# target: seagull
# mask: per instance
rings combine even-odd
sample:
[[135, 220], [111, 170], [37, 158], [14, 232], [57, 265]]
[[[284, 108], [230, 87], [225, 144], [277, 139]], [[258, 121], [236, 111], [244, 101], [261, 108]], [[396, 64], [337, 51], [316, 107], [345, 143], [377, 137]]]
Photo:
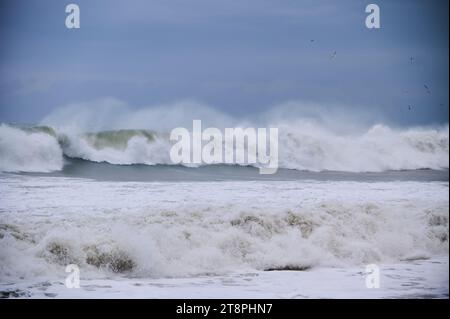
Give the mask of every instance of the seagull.
[[424, 84], [424, 88], [425, 88], [428, 94], [431, 94], [431, 90], [429, 88], [426, 84]]
[[334, 59], [336, 56], [337, 52], [335, 51], [334, 51], [330, 58], [330, 59]]

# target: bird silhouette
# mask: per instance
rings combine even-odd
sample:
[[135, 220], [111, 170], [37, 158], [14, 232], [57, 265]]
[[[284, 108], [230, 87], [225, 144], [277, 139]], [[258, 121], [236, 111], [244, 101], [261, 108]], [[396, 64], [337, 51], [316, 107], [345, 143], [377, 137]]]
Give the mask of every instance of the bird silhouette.
[[331, 54], [330, 59], [334, 59], [336, 57], [337, 53], [335, 50], [332, 55]]
[[424, 88], [425, 88], [428, 94], [431, 94], [431, 90], [429, 88], [426, 84], [424, 84]]

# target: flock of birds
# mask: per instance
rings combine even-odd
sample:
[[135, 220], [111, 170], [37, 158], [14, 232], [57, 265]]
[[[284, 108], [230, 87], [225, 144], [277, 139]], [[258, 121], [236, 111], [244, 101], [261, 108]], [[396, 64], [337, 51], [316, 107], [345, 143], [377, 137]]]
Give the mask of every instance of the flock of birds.
[[[423, 84], [423, 86], [427, 94], [431, 95], [431, 90], [427, 84]], [[410, 61], [412, 65], [415, 61], [414, 57], [410, 57]], [[409, 104], [408, 106], [408, 110], [411, 111], [412, 111], [413, 107]], [[440, 103], [440, 106], [442, 107], [445, 105], [442, 103]], [[405, 92], [408, 93], [408, 91]]]
[[[427, 94], [431, 95], [431, 90], [427, 84], [424, 84], [423, 86], [426, 91]], [[337, 55], [337, 51], [333, 51], [333, 52], [330, 57], [330, 61], [331, 60], [335, 59]], [[411, 56], [409, 59], [411, 64], [413, 64], [415, 61], [414, 57]], [[408, 106], [408, 110], [411, 111], [413, 110], [413, 107], [410, 103]], [[311, 44], [312, 43], [316, 41], [314, 39], [310, 39]], [[440, 107], [444, 107], [444, 103], [440, 103]], [[407, 94], [409, 92], [406, 90], [403, 92]]]

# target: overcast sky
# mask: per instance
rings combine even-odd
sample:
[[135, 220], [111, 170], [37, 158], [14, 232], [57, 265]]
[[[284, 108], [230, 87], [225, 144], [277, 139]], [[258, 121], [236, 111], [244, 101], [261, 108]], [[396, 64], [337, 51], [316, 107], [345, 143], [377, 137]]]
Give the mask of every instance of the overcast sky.
[[[37, 122], [49, 113], [68, 104], [110, 97], [125, 101], [132, 109], [168, 104], [187, 99], [197, 101], [235, 117], [251, 117], [289, 101], [329, 105], [343, 113], [369, 111], [393, 125], [424, 125], [448, 123], [449, 50], [448, 45], [448, 1], [404, 1], [266, 0], [152, 0], [112, 1], [74, 0], [81, 10], [81, 28], [68, 30], [65, 26], [65, 6], [71, 1], [49, 0], [30, 1], [20, 0], [2, 0], [0, 6], [0, 122]], [[370, 3], [379, 4], [381, 11], [381, 29], [366, 29], [365, 24], [365, 6]], [[337, 56], [330, 60], [335, 50]]]

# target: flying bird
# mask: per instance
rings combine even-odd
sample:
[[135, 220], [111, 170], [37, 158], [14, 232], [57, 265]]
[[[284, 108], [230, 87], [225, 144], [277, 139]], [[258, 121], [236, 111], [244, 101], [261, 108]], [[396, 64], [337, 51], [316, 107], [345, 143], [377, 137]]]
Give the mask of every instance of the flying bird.
[[410, 105], [408, 105], [408, 110], [411, 111], [412, 110], [412, 106]]
[[330, 59], [334, 59], [336, 57], [337, 53], [335, 50], [332, 55], [331, 54]]
[[410, 57], [410, 61], [412, 65], [414, 62], [414, 57]]
[[424, 88], [425, 88], [428, 94], [431, 94], [431, 90], [429, 88], [426, 84], [424, 84]]

